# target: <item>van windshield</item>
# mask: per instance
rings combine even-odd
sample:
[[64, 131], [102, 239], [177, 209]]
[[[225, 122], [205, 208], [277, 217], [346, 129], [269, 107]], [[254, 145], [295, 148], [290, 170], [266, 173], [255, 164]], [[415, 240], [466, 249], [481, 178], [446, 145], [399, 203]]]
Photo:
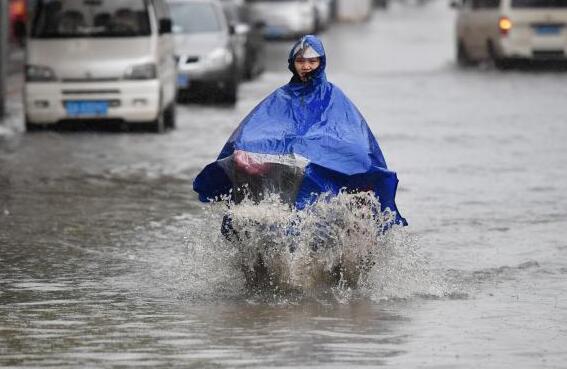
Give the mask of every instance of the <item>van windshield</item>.
[[31, 36], [35, 38], [59, 38], [116, 37], [149, 36], [151, 32], [148, 11], [147, 0], [39, 0], [37, 6], [32, 28]]
[[512, 0], [511, 6], [514, 8], [567, 8], [567, 0]]
[[169, 4], [173, 22], [173, 32], [184, 34], [196, 33], [217, 32], [222, 31], [222, 26], [218, 14], [215, 10], [214, 6], [210, 3], [188, 2], [174, 2]]

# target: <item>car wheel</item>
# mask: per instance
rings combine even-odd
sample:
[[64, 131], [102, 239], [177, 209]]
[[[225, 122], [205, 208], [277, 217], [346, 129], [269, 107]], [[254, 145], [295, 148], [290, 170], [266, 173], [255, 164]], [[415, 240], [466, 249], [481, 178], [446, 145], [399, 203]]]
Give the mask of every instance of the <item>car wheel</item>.
[[512, 61], [507, 59], [503, 59], [502, 58], [494, 60], [493, 60], [495, 67], [500, 70], [507, 70], [511, 68], [512, 68]]
[[466, 67], [474, 65], [474, 61], [471, 58], [463, 42], [462, 41], [458, 41], [457, 46], [457, 54], [456, 56], [458, 65], [462, 67]]
[[158, 115], [158, 117], [151, 123], [150, 124], [150, 128], [152, 132], [160, 134], [165, 132], [166, 125], [165, 120], [165, 110], [162, 110]]
[[257, 51], [249, 58], [250, 62], [247, 64], [246, 77], [247, 80], [251, 80], [257, 77], [262, 74], [265, 68], [264, 63], [265, 65], [265, 58], [263, 58], [263, 54]]
[[176, 128], [176, 106], [174, 102], [173, 101], [165, 111], [165, 118], [164, 116], [165, 124], [165, 128], [172, 129]]
[[25, 123], [25, 128], [27, 132], [33, 132], [42, 130], [44, 127], [45, 126], [41, 124], [37, 124], [30, 121], [26, 118]]
[[235, 104], [237, 100], [238, 86], [238, 82], [235, 80], [234, 80], [227, 82], [227, 83], [223, 92], [223, 102], [231, 104]]
[[188, 99], [187, 98], [187, 92], [183, 90], [179, 90], [177, 93], [176, 98], [176, 102], [182, 104], [182, 103], [186, 103]]
[[255, 61], [253, 65], [247, 72], [247, 77], [246, 75], [247, 80], [251, 80], [259, 76], [263, 71], [263, 67], [257, 63], [260, 63], [260, 61]]
[[245, 64], [243, 69], [243, 79], [247, 81], [254, 79], [255, 67], [256, 62], [254, 57], [250, 54], [251, 55], [247, 55]]
[[490, 59], [493, 64], [497, 69], [501, 70], [505, 70], [510, 68], [511, 66], [511, 61], [498, 55], [498, 54], [492, 42], [489, 40], [487, 43], [487, 51]]
[[318, 12], [315, 13], [314, 22], [314, 27], [313, 32], [314, 34], [318, 34], [322, 31], [322, 27], [320, 17], [318, 13]]
[[249, 81], [253, 79], [254, 77], [254, 67], [246, 67], [246, 69], [243, 76], [244, 80]]

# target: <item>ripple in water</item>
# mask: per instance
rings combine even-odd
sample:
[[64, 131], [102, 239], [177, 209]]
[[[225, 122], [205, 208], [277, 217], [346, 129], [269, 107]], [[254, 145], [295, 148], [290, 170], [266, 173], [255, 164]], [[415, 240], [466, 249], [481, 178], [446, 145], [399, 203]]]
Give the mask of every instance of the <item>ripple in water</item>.
[[[207, 205], [203, 218], [191, 225], [187, 240], [189, 255], [186, 262], [188, 270], [185, 277], [193, 295], [216, 297], [261, 291], [286, 295], [299, 293], [305, 297], [329, 293], [341, 300], [360, 295], [375, 299], [408, 298], [414, 296], [442, 297], [448, 295], [446, 283], [428, 269], [426, 258], [421, 255], [415, 239], [406, 228], [393, 223], [394, 215], [391, 211], [379, 212], [380, 204], [372, 193], [350, 194], [341, 192], [338, 196], [324, 195], [304, 210], [291, 209], [276, 196], [267, 196], [257, 203], [247, 199], [238, 204], [218, 203]], [[226, 238], [220, 231], [224, 215], [231, 217], [233, 230]]]

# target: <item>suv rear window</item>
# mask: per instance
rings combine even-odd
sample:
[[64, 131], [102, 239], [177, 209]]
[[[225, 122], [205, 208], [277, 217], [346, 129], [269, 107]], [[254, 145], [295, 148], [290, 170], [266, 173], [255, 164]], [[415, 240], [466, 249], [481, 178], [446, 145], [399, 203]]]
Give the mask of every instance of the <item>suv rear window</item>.
[[567, 0], [512, 0], [511, 6], [514, 8], [567, 8]]
[[222, 31], [223, 29], [219, 15], [216, 11], [212, 3], [186, 2], [173, 2], [169, 4], [173, 21], [173, 32], [184, 34], [214, 32]]
[[472, 3], [472, 8], [475, 9], [485, 9], [498, 8], [500, 5], [500, 0], [473, 0]]
[[120, 37], [147, 36], [151, 34], [147, 3], [145, 0], [41, 0], [38, 2], [32, 28], [32, 37], [39, 38], [70, 38], [101, 37]]

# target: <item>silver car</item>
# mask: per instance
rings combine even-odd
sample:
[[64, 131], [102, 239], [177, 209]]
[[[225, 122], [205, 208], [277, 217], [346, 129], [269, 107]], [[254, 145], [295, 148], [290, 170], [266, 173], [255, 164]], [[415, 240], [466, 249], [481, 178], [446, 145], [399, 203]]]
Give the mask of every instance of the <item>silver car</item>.
[[241, 0], [221, 0], [229, 26], [234, 27], [235, 31], [233, 37], [240, 52], [242, 75], [243, 78], [249, 80], [257, 76], [263, 72], [265, 68], [265, 45], [266, 43], [263, 34], [264, 23], [260, 22], [250, 23], [249, 10], [248, 4]]
[[317, 12], [317, 32], [328, 28], [332, 20], [332, 14], [333, 8], [332, 0], [312, 0], [315, 5]]
[[315, 2], [311, 0], [249, 0], [251, 11], [251, 15], [254, 21], [265, 23], [264, 36], [267, 38], [277, 38], [292, 37], [307, 34], [316, 33], [318, 24], [317, 20], [318, 14]]
[[[233, 36], [234, 28], [229, 26], [221, 5], [217, 0], [168, 0], [171, 11], [178, 73], [177, 77], [178, 95], [180, 100], [192, 95], [203, 93], [203, 96], [218, 96], [224, 101], [230, 103], [236, 102], [240, 76], [238, 55]], [[220, 92], [220, 96], [209, 92]]]

